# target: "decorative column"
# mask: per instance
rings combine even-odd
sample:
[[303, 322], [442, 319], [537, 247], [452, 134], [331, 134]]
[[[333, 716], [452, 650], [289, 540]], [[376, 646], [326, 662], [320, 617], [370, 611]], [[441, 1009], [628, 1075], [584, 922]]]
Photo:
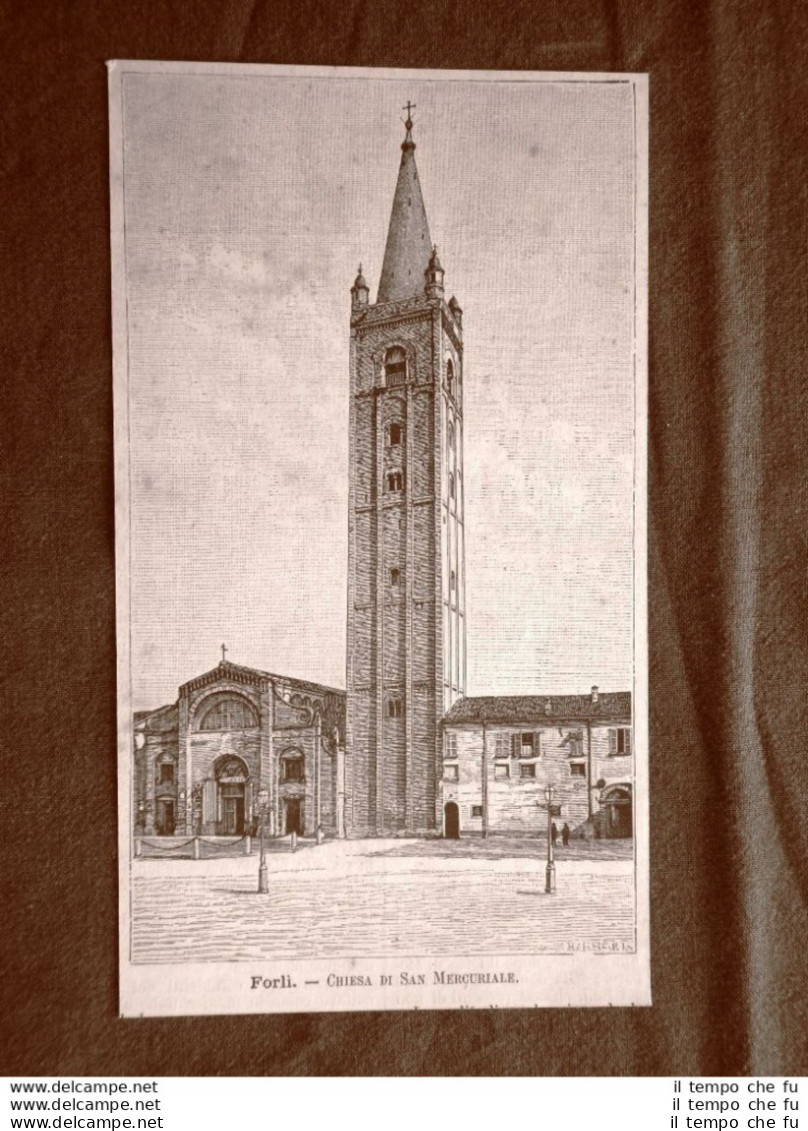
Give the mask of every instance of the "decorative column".
[[145, 783], [145, 834], [152, 837], [155, 833], [155, 755], [153, 750], [147, 745], [144, 750]]

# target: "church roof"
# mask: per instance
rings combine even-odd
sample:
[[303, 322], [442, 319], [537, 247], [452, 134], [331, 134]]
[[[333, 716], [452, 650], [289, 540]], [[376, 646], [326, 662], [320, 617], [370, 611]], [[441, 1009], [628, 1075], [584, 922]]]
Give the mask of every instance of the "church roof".
[[152, 732], [170, 732], [176, 730], [178, 726], [178, 709], [176, 704], [169, 704], [153, 710], [134, 711], [134, 724], [136, 728], [145, 728]]
[[432, 252], [432, 244], [414, 155], [415, 147], [411, 134], [412, 121], [408, 119], [406, 136], [402, 148], [402, 155], [394, 198], [377, 298], [377, 303], [388, 303], [424, 294], [425, 276]]
[[545, 695], [468, 697], [458, 700], [444, 718], [444, 723], [465, 723], [510, 724], [565, 720], [576, 721], [608, 722], [631, 718], [631, 692], [599, 692], [596, 701], [590, 694], [576, 695]]
[[253, 680], [257, 677], [288, 685], [298, 690], [323, 693], [323, 692], [345, 697], [346, 693], [344, 690], [321, 684], [246, 666], [233, 663], [229, 661], [221, 661], [216, 667], [193, 678], [181, 686], [180, 693], [189, 688], [205, 683], [210, 683], [230, 677], [237, 679], [240, 677]]

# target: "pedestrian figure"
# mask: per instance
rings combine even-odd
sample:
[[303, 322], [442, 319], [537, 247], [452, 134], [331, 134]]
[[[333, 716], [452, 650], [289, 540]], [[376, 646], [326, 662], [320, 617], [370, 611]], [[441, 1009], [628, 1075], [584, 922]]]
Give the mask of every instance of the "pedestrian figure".
[[552, 843], [555, 848], [555, 846], [557, 841], [558, 831], [556, 824], [552, 821], [551, 828], [551, 833]]
[[564, 847], [569, 846], [570, 834], [570, 830], [568, 824], [565, 822], [562, 828], [562, 843]]

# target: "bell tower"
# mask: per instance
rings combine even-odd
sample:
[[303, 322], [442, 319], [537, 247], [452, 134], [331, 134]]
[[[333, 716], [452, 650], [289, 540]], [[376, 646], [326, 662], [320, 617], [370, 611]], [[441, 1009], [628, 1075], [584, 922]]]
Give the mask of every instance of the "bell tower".
[[350, 460], [346, 779], [348, 836], [425, 834], [441, 827], [437, 811], [442, 716], [466, 690], [463, 441], [463, 370], [462, 311], [456, 299], [445, 300], [444, 271], [431, 240], [415, 159], [410, 103], [376, 303], [371, 305], [369, 287], [360, 269], [351, 291], [350, 350]]

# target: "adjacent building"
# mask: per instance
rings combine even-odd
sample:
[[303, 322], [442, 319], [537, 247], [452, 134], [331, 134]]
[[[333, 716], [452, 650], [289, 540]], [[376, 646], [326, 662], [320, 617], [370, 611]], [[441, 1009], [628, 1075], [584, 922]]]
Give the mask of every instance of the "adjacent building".
[[602, 693], [594, 686], [590, 695], [504, 696], [466, 698], [457, 702], [443, 721], [443, 752], [440, 794], [443, 835], [535, 835], [547, 829], [546, 789], [551, 786], [557, 828], [567, 824], [572, 834], [589, 837], [630, 837], [632, 833], [633, 768], [631, 713], [631, 696], [628, 692]]

